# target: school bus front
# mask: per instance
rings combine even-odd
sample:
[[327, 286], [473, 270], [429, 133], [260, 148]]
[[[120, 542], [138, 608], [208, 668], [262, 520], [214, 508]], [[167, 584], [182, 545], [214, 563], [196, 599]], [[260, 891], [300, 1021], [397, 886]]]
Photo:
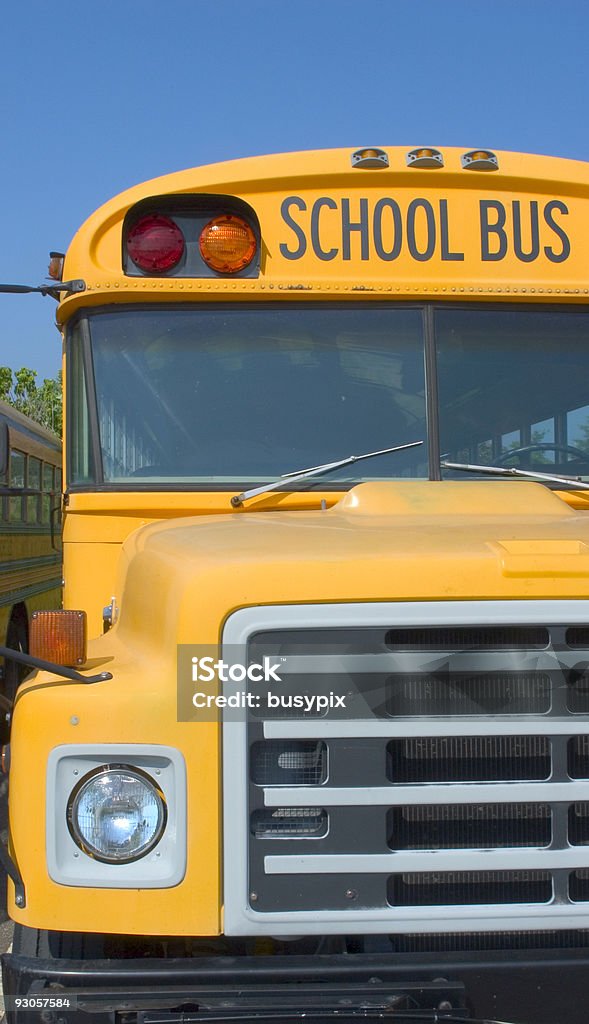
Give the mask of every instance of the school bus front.
[[66, 399], [65, 604], [87, 612], [91, 643], [80, 681], [40, 672], [23, 683], [14, 708], [10, 749], [11, 914], [16, 922], [14, 951], [3, 959], [12, 1020], [26, 1021], [31, 993], [77, 1001], [79, 1019], [162, 1020], [301, 1015], [467, 1014], [527, 1022], [583, 1021], [589, 938], [589, 527], [588, 268], [589, 172], [584, 164], [515, 154], [390, 148], [285, 155], [181, 172], [128, 191], [94, 214], [75, 237], [66, 257], [64, 279], [84, 281], [84, 291], [63, 291], [58, 313], [65, 340]]

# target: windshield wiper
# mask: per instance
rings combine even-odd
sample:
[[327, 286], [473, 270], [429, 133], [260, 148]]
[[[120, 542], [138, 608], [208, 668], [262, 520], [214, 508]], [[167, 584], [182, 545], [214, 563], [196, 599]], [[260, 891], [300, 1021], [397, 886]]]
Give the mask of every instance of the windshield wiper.
[[360, 455], [352, 455], [338, 461], [324, 464], [298, 471], [283, 474], [279, 479], [244, 492], [231, 498], [231, 505], [236, 508], [242, 505], [249, 499], [306, 478], [330, 472], [347, 465], [363, 460], [412, 448], [424, 444], [423, 439], [409, 443]]
[[485, 466], [470, 464], [455, 463], [443, 460], [440, 464], [442, 468], [451, 469], [475, 473], [484, 473], [492, 475], [503, 475], [527, 478], [534, 480], [541, 480], [572, 485], [577, 489], [589, 489], [589, 483], [574, 477], [570, 477], [533, 471], [523, 470], [513, 467]]

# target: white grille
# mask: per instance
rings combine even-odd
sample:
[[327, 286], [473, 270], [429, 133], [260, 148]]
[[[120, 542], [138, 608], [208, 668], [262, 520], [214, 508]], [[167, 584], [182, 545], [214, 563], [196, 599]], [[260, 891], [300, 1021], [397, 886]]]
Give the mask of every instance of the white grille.
[[[343, 677], [359, 697], [354, 718], [329, 714], [323, 719], [255, 715], [249, 722], [225, 722], [225, 929], [227, 934], [396, 933], [485, 932], [585, 928], [589, 926], [589, 705], [586, 676], [576, 670], [585, 641], [589, 652], [589, 602], [459, 602], [451, 604], [296, 606], [243, 610], [229, 619], [223, 641], [245, 651], [251, 634], [279, 637], [286, 668], [304, 689]], [[307, 639], [318, 630], [318, 654], [295, 652], [297, 631]]]

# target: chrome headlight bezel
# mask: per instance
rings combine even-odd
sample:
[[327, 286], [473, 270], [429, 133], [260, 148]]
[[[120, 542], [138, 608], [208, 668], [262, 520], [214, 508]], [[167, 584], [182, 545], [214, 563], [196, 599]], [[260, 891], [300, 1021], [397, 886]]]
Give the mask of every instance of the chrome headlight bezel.
[[[124, 865], [134, 863], [151, 853], [161, 840], [166, 828], [168, 813], [167, 801], [164, 793], [153, 776], [134, 765], [126, 763], [108, 763], [99, 766], [84, 775], [73, 788], [68, 799], [66, 817], [69, 833], [79, 849], [90, 858], [103, 864], [116, 865]], [[116, 774], [129, 777], [152, 791], [156, 801], [158, 819], [152, 836], [139, 850], [127, 856], [111, 857], [94, 845], [84, 836], [80, 827], [77, 812], [85, 792], [96, 781]]]

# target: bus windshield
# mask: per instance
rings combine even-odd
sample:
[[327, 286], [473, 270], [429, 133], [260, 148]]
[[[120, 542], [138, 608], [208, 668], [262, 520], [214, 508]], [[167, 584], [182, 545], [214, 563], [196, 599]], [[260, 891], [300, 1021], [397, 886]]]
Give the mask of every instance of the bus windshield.
[[[97, 484], [131, 488], [180, 486], [228, 489], [233, 486], [262, 483], [298, 469], [419, 440], [429, 444], [343, 467], [329, 476], [297, 482], [296, 488], [347, 486], [365, 480], [413, 479], [439, 475], [440, 460], [543, 470], [570, 476], [589, 476], [589, 315], [583, 311], [465, 307], [289, 303], [269, 306], [165, 305], [95, 313], [75, 324], [69, 339], [75, 403], [70, 418], [71, 485]], [[443, 470], [444, 477], [458, 477], [458, 471]]]
[[[300, 306], [268, 309], [260, 306], [245, 308], [194, 307], [116, 312], [93, 316], [89, 319], [104, 481], [108, 483], [164, 483], [176, 480], [211, 485], [240, 482], [263, 482], [290, 471], [336, 460], [348, 454], [367, 452], [425, 438], [425, 391], [421, 311]], [[427, 477], [427, 452], [421, 448], [381, 457], [334, 475], [337, 479]]]

